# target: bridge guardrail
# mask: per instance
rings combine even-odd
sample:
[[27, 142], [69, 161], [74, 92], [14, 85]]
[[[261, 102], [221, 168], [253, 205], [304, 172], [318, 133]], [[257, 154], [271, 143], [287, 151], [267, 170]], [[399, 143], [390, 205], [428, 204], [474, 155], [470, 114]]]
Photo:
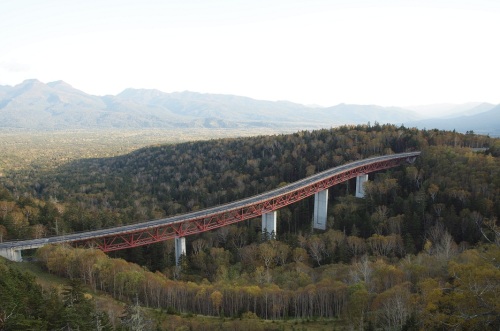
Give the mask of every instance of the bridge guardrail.
[[56, 243], [80, 241], [92, 238], [106, 237], [115, 234], [120, 234], [131, 233], [146, 229], [154, 228], [166, 224], [174, 224], [204, 217], [208, 217], [225, 209], [228, 211], [245, 207], [293, 191], [298, 190], [315, 182], [320, 181], [325, 177], [332, 176], [347, 169], [375, 163], [386, 160], [400, 159], [419, 156], [422, 152], [408, 152], [402, 153], [371, 157], [372, 158], [358, 160], [328, 169], [284, 186], [259, 194], [227, 203], [211, 207], [198, 211], [174, 215], [164, 218], [135, 223], [88, 231], [75, 232], [57, 236], [50, 236], [37, 239], [21, 240], [18, 239], [0, 243], [0, 249], [41, 245], [49, 243]]

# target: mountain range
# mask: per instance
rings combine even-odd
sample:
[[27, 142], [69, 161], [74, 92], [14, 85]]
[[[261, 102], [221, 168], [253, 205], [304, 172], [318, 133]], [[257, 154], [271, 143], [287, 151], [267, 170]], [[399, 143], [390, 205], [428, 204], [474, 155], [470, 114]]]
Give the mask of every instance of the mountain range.
[[0, 86], [0, 128], [42, 130], [125, 128], [130, 129], [157, 128], [247, 128], [270, 127], [278, 129], [304, 129], [327, 128], [344, 124], [388, 123], [409, 125], [421, 127], [492, 133], [496, 132], [500, 135], [500, 106], [483, 103], [468, 104], [461, 106], [461, 117], [442, 119], [423, 119], [417, 112], [418, 108], [383, 107], [374, 105], [359, 105], [341, 104], [330, 107], [312, 107], [286, 101], [262, 101], [240, 96], [215, 94], [203, 94], [189, 91], [169, 93], [151, 89], [127, 89], [117, 95], [95, 96], [81, 91], [62, 81], [51, 82], [46, 84], [32, 78], [14, 86]]
[[465, 110], [464, 110], [457, 114], [453, 115], [447, 115], [436, 118], [431, 118], [415, 121], [406, 122], [407, 126], [430, 129], [434, 128], [438, 128], [442, 130], [455, 130], [459, 132], [464, 132], [471, 131], [482, 134], [488, 134], [494, 136], [500, 136], [500, 105], [495, 105], [487, 103], [482, 103]]

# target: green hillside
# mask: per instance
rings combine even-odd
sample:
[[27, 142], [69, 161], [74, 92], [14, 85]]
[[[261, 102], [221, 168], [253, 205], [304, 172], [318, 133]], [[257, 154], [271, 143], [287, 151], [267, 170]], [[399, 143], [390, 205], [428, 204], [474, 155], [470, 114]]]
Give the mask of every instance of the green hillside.
[[36, 257], [46, 271], [63, 277], [79, 279], [94, 291], [103, 291], [130, 305], [134, 303], [176, 314], [191, 314], [245, 320], [252, 317], [267, 320], [321, 321], [330, 329], [344, 327], [409, 330], [455, 327], [497, 329], [500, 324], [498, 300], [500, 289], [498, 258], [500, 242], [498, 218], [500, 211], [500, 140], [485, 136], [434, 130], [422, 130], [375, 124], [270, 136], [220, 139], [143, 148], [126, 155], [102, 159], [82, 159], [48, 170], [12, 173], [2, 179], [4, 187], [0, 192], [0, 229], [4, 240], [91, 229], [163, 217], [216, 205], [265, 191], [343, 163], [371, 156], [413, 150], [423, 151], [416, 163], [371, 175], [364, 200], [352, 197], [353, 183], [340, 184], [330, 189], [328, 229], [324, 231], [311, 231], [312, 201], [304, 201], [279, 210], [277, 240], [266, 240], [261, 236], [260, 219], [255, 219], [188, 238], [188, 252], [178, 267], [174, 264], [172, 242], [167, 242], [119, 252], [108, 256], [98, 251], [49, 246], [39, 250]]

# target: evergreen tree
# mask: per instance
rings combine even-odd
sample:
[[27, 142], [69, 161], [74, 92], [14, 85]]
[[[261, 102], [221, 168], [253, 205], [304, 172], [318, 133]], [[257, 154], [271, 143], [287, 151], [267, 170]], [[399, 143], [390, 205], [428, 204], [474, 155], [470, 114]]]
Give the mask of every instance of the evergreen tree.
[[69, 281], [69, 285], [64, 290], [62, 294], [65, 309], [64, 320], [64, 327], [70, 330], [94, 330], [95, 326], [93, 320], [95, 313], [93, 304], [90, 299], [86, 299], [83, 289], [83, 285], [80, 280], [75, 278]]

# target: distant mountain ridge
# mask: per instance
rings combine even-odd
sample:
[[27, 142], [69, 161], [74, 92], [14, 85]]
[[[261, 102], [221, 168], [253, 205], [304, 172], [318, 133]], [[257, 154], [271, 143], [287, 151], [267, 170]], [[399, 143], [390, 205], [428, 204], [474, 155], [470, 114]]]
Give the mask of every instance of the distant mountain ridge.
[[404, 107], [404, 108], [415, 111], [421, 114], [427, 118], [450, 118], [462, 116], [468, 116], [478, 114], [487, 111], [491, 109], [496, 106], [494, 104], [477, 102], [468, 102], [470, 103], [458, 104], [436, 104]]
[[[438, 128], [444, 130], [454, 130], [461, 132], [474, 131], [474, 133], [484, 134], [488, 134], [492, 136], [500, 136], [500, 105], [489, 107], [490, 104], [481, 104], [467, 112], [468, 115], [464, 115], [450, 118], [435, 118], [405, 123], [408, 126], [414, 126], [420, 128], [425, 128], [429, 129]], [[489, 109], [486, 111], [481, 111], [485, 109]]]
[[152, 89], [127, 89], [117, 95], [95, 96], [81, 91], [62, 81], [56, 81], [45, 84], [33, 78], [15, 86], [0, 86], [0, 128], [9, 128], [43, 130], [124, 128], [131, 129], [156, 128], [249, 128], [268, 127], [288, 129], [304, 129], [327, 128], [344, 124], [389, 123], [399, 124], [415, 122], [421, 118], [414, 111], [397, 107], [384, 107], [372, 105], [355, 105], [341, 104], [326, 108], [302, 105], [286, 101], [264, 101], [240, 96], [216, 94], [205, 94], [187, 91], [168, 93]]

